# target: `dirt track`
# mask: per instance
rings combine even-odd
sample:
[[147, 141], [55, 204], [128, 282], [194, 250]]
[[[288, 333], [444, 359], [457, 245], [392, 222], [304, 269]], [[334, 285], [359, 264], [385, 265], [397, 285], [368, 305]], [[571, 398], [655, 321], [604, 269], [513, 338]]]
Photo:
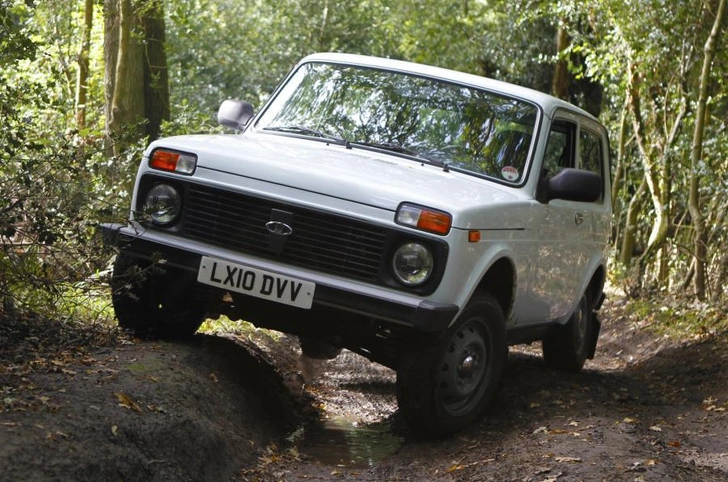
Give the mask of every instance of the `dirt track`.
[[597, 356], [582, 374], [567, 375], [545, 369], [535, 346], [511, 352], [503, 385], [489, 415], [462, 433], [441, 442], [412, 441], [396, 413], [393, 373], [347, 352], [329, 363], [301, 358], [292, 339], [275, 342], [266, 337], [229, 339], [202, 334], [185, 343], [115, 341], [105, 348], [83, 342], [54, 346], [44, 343], [43, 334], [31, 332], [5, 339], [9, 346], [0, 349], [0, 481], [9, 480], [284, 480], [409, 480], [578, 481], [651, 480], [728, 481], [728, 333], [696, 344], [669, 346], [621, 315], [620, 305], [612, 303], [602, 316], [604, 327]]

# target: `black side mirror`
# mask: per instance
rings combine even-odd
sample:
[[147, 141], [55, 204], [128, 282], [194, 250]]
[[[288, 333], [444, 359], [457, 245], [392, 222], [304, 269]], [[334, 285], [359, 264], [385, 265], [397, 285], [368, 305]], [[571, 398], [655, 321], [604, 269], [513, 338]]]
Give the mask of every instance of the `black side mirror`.
[[588, 171], [571, 168], [565, 168], [548, 180], [548, 185], [547, 200], [558, 199], [581, 202], [595, 202], [601, 198], [603, 186], [601, 177], [597, 174]]
[[237, 100], [225, 100], [221, 105], [218, 111], [218, 123], [223, 126], [242, 131], [254, 116], [253, 106], [249, 103]]

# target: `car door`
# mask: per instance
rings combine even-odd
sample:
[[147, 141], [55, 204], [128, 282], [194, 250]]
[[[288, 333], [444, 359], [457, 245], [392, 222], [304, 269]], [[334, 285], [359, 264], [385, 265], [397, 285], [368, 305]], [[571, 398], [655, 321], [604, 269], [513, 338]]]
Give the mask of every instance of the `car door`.
[[[586, 269], [599, 242], [603, 243], [604, 219], [599, 210], [606, 199], [603, 191], [600, 200], [594, 203], [555, 199], [539, 204], [540, 214], [539, 218], [537, 255], [530, 269], [527, 289], [530, 308], [518, 318], [524, 323], [535, 323], [568, 317], [580, 296]], [[546, 180], [566, 168], [579, 168], [598, 173], [604, 180], [605, 170], [605, 140], [598, 130], [583, 129], [582, 124], [586, 125], [578, 115], [564, 112], [556, 115], [550, 128], [542, 166], [542, 175]]]

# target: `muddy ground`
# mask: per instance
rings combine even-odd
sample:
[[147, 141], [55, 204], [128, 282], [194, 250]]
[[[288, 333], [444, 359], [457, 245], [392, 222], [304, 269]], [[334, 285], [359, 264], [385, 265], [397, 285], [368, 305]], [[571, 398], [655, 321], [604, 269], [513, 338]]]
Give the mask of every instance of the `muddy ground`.
[[621, 298], [606, 304], [601, 317], [604, 325], [596, 359], [580, 374], [565, 374], [545, 369], [537, 346], [512, 349], [502, 387], [487, 417], [457, 435], [437, 442], [420, 442], [411, 438], [396, 412], [394, 373], [348, 352], [329, 362], [301, 358], [294, 339], [249, 330], [236, 336], [198, 335], [186, 342], [140, 341], [103, 326], [80, 326], [4, 316], [0, 330], [0, 480], [243, 481], [357, 480], [446, 481], [727, 481], [728, 472], [728, 333], [714, 334], [689, 342], [677, 343], [658, 337], [639, 320], [626, 316]]

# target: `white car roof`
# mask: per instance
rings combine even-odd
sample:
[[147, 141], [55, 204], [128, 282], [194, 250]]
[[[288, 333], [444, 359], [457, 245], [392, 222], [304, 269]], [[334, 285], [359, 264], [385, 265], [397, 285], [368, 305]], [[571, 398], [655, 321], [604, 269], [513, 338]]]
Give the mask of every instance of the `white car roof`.
[[501, 81], [463, 72], [405, 61], [353, 54], [335, 53], [315, 53], [304, 58], [298, 63], [318, 62], [336, 63], [383, 69], [424, 76], [471, 86], [530, 101], [541, 106], [545, 112], [550, 113], [557, 108], [565, 108], [598, 121], [595, 117], [570, 103], [536, 90]]

